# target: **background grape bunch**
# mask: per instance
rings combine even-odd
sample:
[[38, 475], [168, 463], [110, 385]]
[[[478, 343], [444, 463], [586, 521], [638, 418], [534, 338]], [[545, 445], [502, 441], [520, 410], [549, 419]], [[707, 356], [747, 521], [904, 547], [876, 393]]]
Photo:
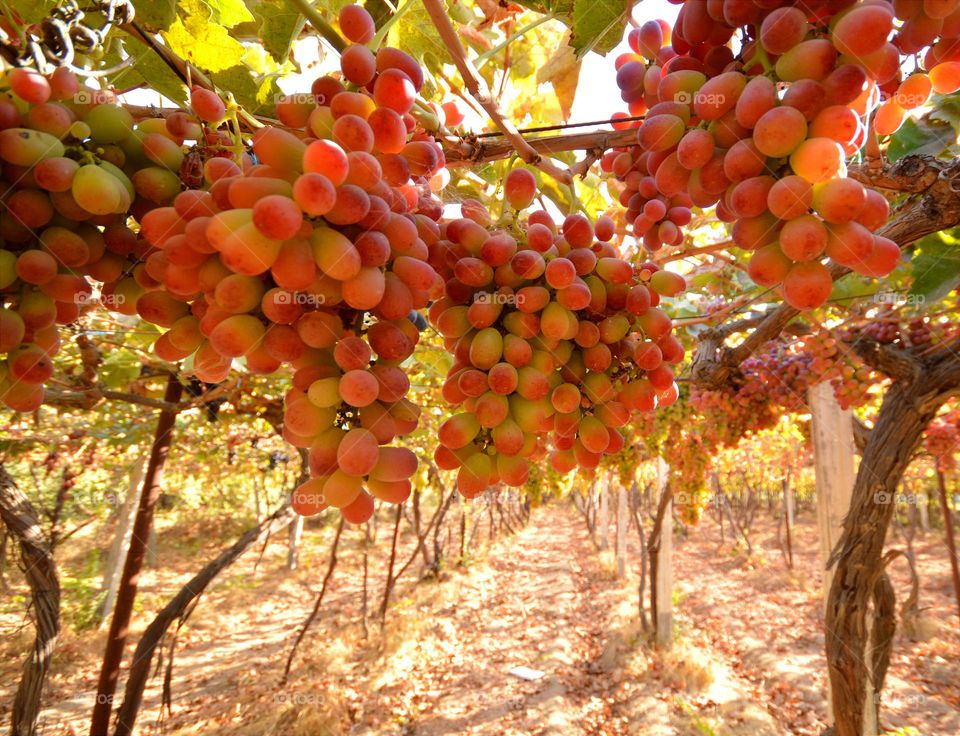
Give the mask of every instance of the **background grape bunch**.
[[[631, 116], [646, 115], [637, 126], [637, 144], [605, 155], [603, 167], [623, 183], [619, 197], [635, 235], [652, 251], [681, 243], [690, 206], [716, 209], [717, 218], [730, 223], [734, 245], [752, 253], [747, 270], [754, 283], [780, 289], [786, 302], [798, 309], [813, 309], [825, 303], [832, 289], [831, 262], [866, 276], [881, 277], [893, 271], [901, 254], [896, 243], [876, 233], [887, 221], [890, 206], [882, 195], [847, 175], [846, 160], [865, 147], [869, 138], [894, 133], [909, 110], [926, 104], [932, 92], [948, 93], [960, 88], [957, 35], [960, 30], [960, 5], [954, 2], [824, 0], [793, 6], [749, 0], [690, 0], [684, 3], [672, 32], [664, 21], [650, 21], [628, 34], [632, 52], [616, 59], [617, 81]], [[901, 80], [900, 55], [925, 49], [923, 67]], [[734, 39], [738, 54], [727, 45]]]

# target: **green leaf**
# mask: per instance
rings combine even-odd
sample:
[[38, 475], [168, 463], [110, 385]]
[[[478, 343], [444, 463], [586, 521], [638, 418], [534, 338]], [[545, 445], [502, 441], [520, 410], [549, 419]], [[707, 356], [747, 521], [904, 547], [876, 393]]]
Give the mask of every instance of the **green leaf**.
[[109, 352], [98, 370], [98, 375], [102, 383], [109, 389], [118, 390], [126, 388], [130, 383], [140, 375], [142, 366], [134, 351], [114, 350]]
[[940, 155], [956, 138], [956, 133], [952, 125], [928, 119], [915, 120], [909, 117], [900, 129], [891, 136], [891, 140], [887, 150], [887, 155], [890, 161], [895, 161], [907, 155], [916, 154]]
[[574, 195], [569, 186], [558, 182], [550, 176], [536, 172], [536, 176], [539, 182], [539, 190], [557, 205], [558, 209], [565, 215], [572, 213], [576, 210], [575, 199]]
[[[156, 52], [132, 37], [128, 37], [125, 41], [125, 45], [128, 52], [135, 60], [133, 67], [130, 71], [148, 82], [149, 88], [156, 91], [173, 102], [180, 104], [186, 104], [186, 89], [179, 77], [170, 67]], [[127, 86], [128, 79], [123, 71], [112, 81], [117, 85]]]
[[591, 50], [603, 55], [616, 47], [622, 38], [629, 5], [628, 0], [575, 0], [571, 26], [572, 34], [571, 43], [579, 59]]
[[304, 25], [304, 18], [288, 3], [283, 0], [262, 0], [256, 7], [256, 14], [259, 19], [258, 35], [264, 47], [279, 64], [286, 61], [293, 43], [300, 34]]
[[364, 3], [364, 7], [372, 17], [376, 26], [378, 29], [392, 16], [393, 12], [388, 4], [383, 0], [368, 0]]
[[[449, 61], [449, 56], [423, 4], [415, 3], [391, 27], [387, 37], [387, 45], [399, 48], [410, 54], [420, 62], [429, 54], [442, 61]], [[436, 62], [431, 66], [427, 68], [436, 68]]]
[[915, 254], [911, 262], [913, 275], [913, 281], [910, 291], [910, 296], [921, 297], [928, 302], [940, 300], [960, 283], [960, 243], [953, 235], [958, 231], [935, 233], [918, 242]]
[[54, 7], [61, 4], [55, 0], [38, 0], [40, 1], [28, 5], [27, 7], [17, 7], [13, 8], [20, 17], [24, 24], [30, 25], [40, 22], [46, 18]]
[[574, 0], [515, 0], [516, 4], [520, 5], [543, 14], [550, 13], [555, 13], [561, 16], [566, 16], [572, 18], [574, 6]]
[[960, 130], [960, 94], [951, 94], [949, 95], [934, 95], [932, 101], [932, 108], [928, 115], [929, 119], [949, 123], [953, 126], [955, 130]]
[[276, 77], [272, 75], [266, 76], [254, 75], [248, 65], [238, 64], [211, 75], [211, 80], [220, 89], [229, 91], [243, 108], [251, 114], [262, 114], [271, 115], [274, 110], [275, 101], [282, 93], [276, 82]]
[[137, 2], [135, 8], [135, 22], [145, 30], [153, 32], [167, 30], [176, 18], [177, 0], [143, 0]]

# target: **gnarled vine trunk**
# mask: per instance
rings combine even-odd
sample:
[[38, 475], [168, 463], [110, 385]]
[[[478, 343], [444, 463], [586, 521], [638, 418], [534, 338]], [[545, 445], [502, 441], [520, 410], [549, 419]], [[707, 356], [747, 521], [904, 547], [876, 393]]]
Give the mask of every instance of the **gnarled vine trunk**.
[[122, 704], [119, 710], [114, 736], [129, 736], [133, 731], [155, 652], [173, 622], [186, 616], [209, 585], [220, 573], [234, 563], [246, 550], [287, 526], [298, 517], [286, 501], [279, 509], [247, 531], [232, 545], [203, 567], [161, 610], [145, 630], [136, 647], [127, 680]]
[[36, 631], [33, 647], [23, 667], [21, 679], [13, 703], [11, 730], [12, 736], [32, 736], [36, 733], [43, 687], [60, 629], [60, 589], [58, 573], [36, 511], [5, 469], [0, 466], [0, 519], [19, 546], [25, 577], [31, 589], [33, 615]]
[[97, 696], [91, 719], [90, 736], [107, 736], [124, 648], [128, 632], [139, 580], [147, 552], [147, 546], [156, 506], [160, 495], [163, 471], [171, 443], [183, 387], [178, 378], [171, 373], [168, 378], [164, 399], [170, 408], [162, 409], [159, 415], [149, 461], [144, 477], [139, 506], [135, 517], [131, 540], [119, 585], [97, 688]]
[[890, 657], [895, 629], [895, 595], [885, 571], [888, 560], [883, 554], [886, 533], [895, 509], [894, 498], [904, 472], [924, 430], [947, 398], [960, 387], [960, 360], [949, 350], [923, 363], [896, 367], [899, 375], [886, 392], [877, 420], [865, 447], [855, 483], [849, 512], [843, 523], [843, 532], [829, 562], [836, 564], [826, 609], [826, 650], [834, 711], [836, 736], [860, 736], [878, 722], [881, 691]]

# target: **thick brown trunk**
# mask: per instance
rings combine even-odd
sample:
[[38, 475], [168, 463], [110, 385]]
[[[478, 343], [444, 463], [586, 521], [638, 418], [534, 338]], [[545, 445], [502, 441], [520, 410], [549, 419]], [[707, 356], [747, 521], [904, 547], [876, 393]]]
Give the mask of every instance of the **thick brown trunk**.
[[36, 634], [31, 652], [23, 666], [21, 679], [13, 702], [11, 732], [13, 736], [33, 736], [36, 732], [43, 687], [60, 629], [60, 588], [57, 570], [47, 542], [44, 538], [39, 518], [31, 503], [16, 485], [10, 475], [0, 465], [0, 516], [9, 534], [18, 542], [25, 577], [32, 593], [32, 612], [36, 629]]
[[[894, 381], [887, 390], [876, 422], [865, 447], [854, 486], [850, 509], [843, 523], [843, 532], [828, 564], [837, 562], [826, 608], [826, 650], [834, 711], [836, 736], [862, 736], [866, 720], [876, 722], [879, 718], [879, 698], [889, 659], [895, 625], [893, 591], [884, 571], [886, 563], [883, 553], [886, 534], [895, 508], [893, 501], [904, 471], [921, 438], [922, 433], [942, 404], [960, 382], [960, 369], [950, 357], [916, 372], [914, 377]], [[876, 694], [869, 703], [868, 694], [872, 692]]]
[[129, 736], [133, 731], [155, 651], [172, 623], [184, 617], [214, 579], [237, 560], [248, 549], [291, 523], [296, 518], [288, 502], [264, 520], [245, 532], [232, 546], [222, 552], [191, 579], [157, 615], [144, 632], [136, 648], [126, 683], [123, 701], [119, 710], [114, 736]]
[[[133, 530], [130, 544], [121, 578], [104, 654], [91, 723], [90, 736], [107, 736], [125, 643], [127, 637], [140, 575], [142, 570], [156, 505], [160, 495], [163, 470], [172, 440], [177, 412], [176, 408], [166, 408], [160, 412]], [[164, 401], [175, 406], [181, 398], [183, 386], [175, 375], [169, 374]]]

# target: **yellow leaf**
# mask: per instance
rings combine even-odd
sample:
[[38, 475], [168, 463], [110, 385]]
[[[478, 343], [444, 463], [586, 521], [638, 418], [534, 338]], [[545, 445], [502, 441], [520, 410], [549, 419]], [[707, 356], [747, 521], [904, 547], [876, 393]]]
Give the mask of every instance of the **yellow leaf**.
[[190, 13], [184, 18], [178, 17], [167, 31], [163, 34], [166, 41], [174, 52], [203, 70], [214, 72], [225, 70], [239, 63], [245, 54], [245, 47], [230, 36], [226, 28], [214, 23], [210, 23], [203, 13]]
[[550, 82], [553, 86], [561, 111], [564, 121], [569, 118], [577, 89], [581, 65], [571, 47], [564, 41], [536, 74], [538, 83]]

